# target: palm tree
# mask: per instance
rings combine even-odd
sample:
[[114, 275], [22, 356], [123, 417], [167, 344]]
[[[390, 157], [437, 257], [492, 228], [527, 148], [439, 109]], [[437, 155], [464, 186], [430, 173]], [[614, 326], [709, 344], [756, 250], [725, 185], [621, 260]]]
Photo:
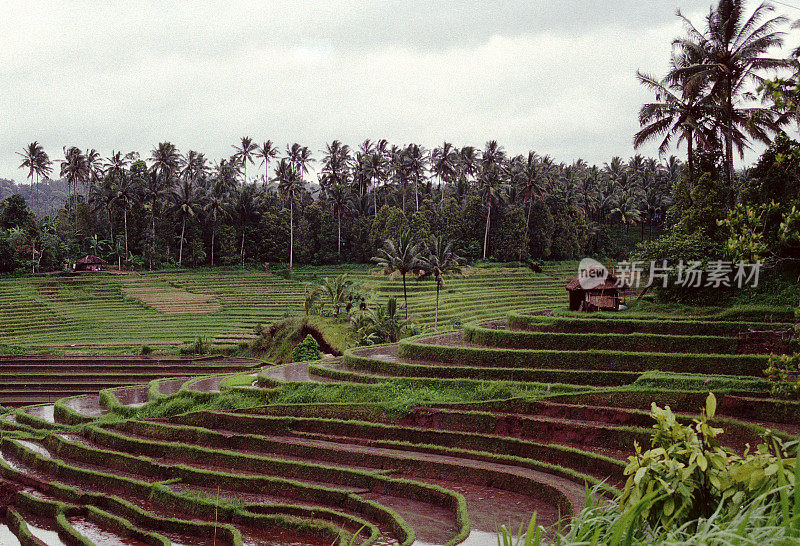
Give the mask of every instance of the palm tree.
[[619, 216], [621, 220], [626, 226], [626, 233], [629, 232], [630, 223], [640, 220], [641, 216], [641, 209], [640, 209], [638, 196], [631, 190], [622, 193], [619, 198], [617, 205], [611, 212]]
[[199, 197], [196, 185], [192, 179], [184, 177], [179, 185], [173, 190], [172, 195], [177, 212], [181, 219], [181, 231], [179, 249], [179, 260], [178, 265], [182, 267], [182, 254], [185, 236], [186, 218], [195, 216], [199, 206]]
[[330, 202], [333, 215], [336, 217], [338, 230], [337, 237], [337, 252], [341, 258], [341, 245], [342, 241], [341, 230], [341, 224], [342, 214], [346, 212], [351, 203], [349, 187], [345, 183], [340, 183], [329, 187], [325, 194]]
[[[67, 191], [69, 195], [70, 188], [74, 187], [77, 194], [77, 186], [79, 181], [85, 180], [88, 175], [88, 170], [86, 162], [86, 158], [79, 148], [74, 146], [67, 148], [63, 148], [65, 159], [61, 162], [60, 177], [66, 178], [68, 186]], [[74, 229], [77, 230], [77, 222]]]
[[85, 156], [86, 160], [86, 175], [83, 181], [86, 187], [87, 196], [91, 187], [95, 185], [99, 180], [102, 174], [103, 170], [102, 158], [98, 151], [94, 149], [86, 150]]
[[115, 203], [121, 203], [123, 208], [124, 236], [124, 248], [126, 260], [129, 255], [128, 242], [128, 230], [127, 213], [131, 203], [135, 200], [138, 194], [139, 187], [130, 175], [122, 169], [114, 179], [113, 193]]
[[246, 169], [248, 161], [253, 165], [253, 157], [258, 151], [259, 147], [249, 136], [241, 137], [241, 144], [237, 147], [235, 144], [233, 147], [236, 151], [234, 155], [235, 159], [243, 166], [243, 171], [244, 183], [247, 183]]
[[481, 171], [479, 180], [481, 187], [481, 194], [487, 208], [486, 225], [484, 237], [483, 254], [484, 261], [487, 256], [491, 218], [491, 214], [494, 206], [503, 199], [508, 186], [502, 178], [502, 169], [505, 153], [503, 149], [495, 140], [488, 142], [481, 158]]
[[395, 240], [387, 239], [383, 248], [378, 250], [379, 255], [372, 259], [377, 264], [391, 271], [398, 271], [402, 277], [406, 319], [408, 321], [408, 306], [406, 280], [406, 274], [418, 266], [420, 254], [418, 246], [412, 242], [412, 237], [410, 231], [406, 230]]
[[209, 213], [212, 220], [211, 257], [211, 266], [214, 267], [215, 247], [215, 243], [217, 228], [217, 221], [222, 217], [227, 216], [228, 212], [228, 186], [224, 179], [217, 178], [213, 183], [209, 191], [206, 196], [204, 210]]
[[[322, 162], [320, 181], [321, 186], [325, 189], [339, 185], [343, 185], [347, 183], [349, 178], [352, 160], [349, 146], [341, 144], [339, 140], [335, 140], [326, 146]], [[363, 186], [359, 188], [361, 196], [364, 192]]]
[[[660, 81], [649, 75], [637, 72], [639, 82], [655, 94], [656, 101], [642, 106], [639, 115], [639, 122], [643, 128], [634, 135], [634, 147], [638, 148], [650, 140], [663, 138], [658, 148], [659, 155], [663, 156], [672, 144], [673, 137], [678, 136], [677, 144], [684, 140], [687, 144], [688, 182], [690, 195], [694, 187], [694, 144], [696, 140], [706, 148], [711, 148], [709, 136], [711, 132], [707, 122], [713, 109], [699, 85], [688, 85], [676, 82], [674, 75]], [[687, 55], [675, 55], [672, 61], [673, 72], [689, 66], [693, 63]]]
[[331, 304], [334, 309], [334, 315], [338, 318], [341, 306], [345, 304], [348, 296], [355, 287], [354, 281], [346, 274], [342, 274], [332, 278], [324, 277], [321, 289], [322, 293], [329, 299]]
[[434, 331], [438, 330], [438, 319], [439, 297], [440, 291], [444, 286], [444, 275], [451, 273], [456, 273], [460, 271], [459, 267], [461, 258], [452, 251], [452, 242], [445, 242], [443, 236], [433, 236], [429, 242], [420, 260], [420, 266], [425, 270], [426, 274], [433, 274], [436, 282], [436, 293], [435, 314]]
[[277, 182], [279, 191], [285, 200], [289, 200], [290, 210], [290, 236], [289, 265], [290, 271], [293, 266], [293, 242], [294, 226], [293, 219], [294, 203], [296, 195], [304, 186], [296, 171], [292, 166], [289, 159], [283, 158], [279, 163], [275, 171], [275, 177], [273, 181]]
[[451, 181], [456, 172], [457, 153], [451, 143], [445, 141], [441, 147], [435, 147], [431, 155], [431, 171], [439, 179], [442, 201], [444, 198], [444, 194], [445, 182]]
[[169, 142], [161, 142], [151, 152], [151, 174], [144, 189], [147, 197], [150, 201], [151, 223], [151, 250], [149, 258], [149, 268], [152, 269], [152, 260], [155, 250], [156, 238], [155, 221], [157, 205], [160, 198], [170, 193], [175, 174], [178, 170], [181, 163], [181, 157], [175, 145]]
[[242, 268], [244, 268], [245, 254], [245, 237], [247, 230], [247, 226], [256, 220], [258, 216], [258, 202], [259, 191], [256, 182], [252, 184], [246, 184], [236, 187], [233, 192], [233, 200], [231, 204], [231, 209], [241, 229], [241, 244], [240, 251]]
[[41, 176], [48, 176], [52, 170], [52, 163], [41, 145], [36, 140], [27, 146], [21, 153], [17, 152], [23, 159], [19, 167], [28, 169], [28, 177], [34, 187], [35, 192], [34, 203], [34, 211], [36, 211], [38, 204], [38, 184]]
[[265, 188], [269, 181], [269, 163], [273, 158], [278, 157], [279, 151], [270, 139], [257, 148], [255, 152], [255, 157], [261, 158], [263, 164], [265, 169], [264, 180]]
[[[403, 159], [405, 170], [410, 178], [414, 180], [415, 202], [415, 210], [419, 211], [419, 193], [418, 188], [420, 179], [425, 177], [425, 171], [427, 167], [426, 156], [424, 148], [412, 143], [407, 146], [404, 151]], [[405, 212], [405, 204], [404, 209]]]
[[[766, 2], [760, 4], [749, 17], [744, 16], [744, 0], [720, 0], [717, 6], [711, 8], [706, 18], [706, 27], [702, 33], [678, 10], [678, 16], [684, 21], [689, 37], [675, 40], [674, 44], [692, 58], [700, 60], [696, 64], [673, 71], [671, 75], [675, 80], [689, 86], [704, 86], [707, 82], [711, 87], [709, 93], [718, 100], [717, 116], [725, 143], [725, 168], [728, 187], [733, 188], [733, 149], [737, 139], [737, 117], [739, 127], [750, 137], [763, 142], [769, 140], [766, 131], [777, 130], [774, 113], [765, 108], [737, 108], [736, 104], [749, 95], [747, 85], [751, 83], [762, 84], [765, 80], [759, 73], [764, 70], [779, 69], [786, 66], [786, 60], [766, 57], [769, 49], [782, 46], [784, 33], [775, 30], [788, 21], [783, 17], [769, 17], [774, 8]], [[743, 110], [737, 115], [736, 109]]]
[[378, 343], [390, 342], [395, 344], [399, 339], [403, 332], [407, 330], [410, 324], [407, 311], [405, 321], [398, 314], [397, 298], [390, 297], [386, 305], [380, 305], [376, 308], [366, 310], [360, 321], [361, 325], [359, 329], [363, 336], [373, 342]]
[[319, 300], [322, 294], [321, 288], [311, 283], [304, 283], [304, 294], [303, 307], [305, 316], [309, 316], [314, 304]]

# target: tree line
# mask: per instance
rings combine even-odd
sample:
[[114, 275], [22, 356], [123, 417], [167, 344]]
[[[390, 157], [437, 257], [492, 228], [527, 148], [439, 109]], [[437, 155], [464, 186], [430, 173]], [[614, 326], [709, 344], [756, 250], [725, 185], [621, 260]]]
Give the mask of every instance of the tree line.
[[[46, 180], [56, 170], [66, 183], [68, 197], [62, 210], [38, 220], [32, 217], [24, 231], [26, 246], [39, 248], [35, 254], [38, 266], [59, 267], [64, 258], [90, 252], [129, 267], [156, 267], [167, 263], [196, 266], [252, 262], [323, 263], [369, 261], [385, 241], [410, 228], [420, 242], [433, 234], [446, 236], [458, 254], [470, 259], [564, 258], [613, 247], [610, 227], [638, 225], [642, 227], [662, 224], [672, 191], [684, 165], [673, 157], [664, 162], [636, 155], [626, 162], [617, 156], [599, 168], [580, 160], [568, 165], [537, 154], [511, 155], [496, 141], [488, 141], [482, 149], [472, 146], [457, 147], [447, 141], [430, 151], [417, 144], [398, 146], [383, 140], [365, 140], [356, 149], [335, 139], [315, 156], [308, 147], [294, 142], [282, 151], [270, 139], [260, 144], [245, 136], [233, 148], [233, 154], [212, 164], [203, 153], [190, 150], [183, 155], [173, 143], [159, 142], [144, 159], [136, 152], [113, 152], [103, 159], [97, 151], [65, 146], [62, 159], [53, 162], [37, 141], [20, 152], [23, 168], [31, 182], [34, 209], [39, 181]], [[313, 181], [311, 166], [319, 167]]]

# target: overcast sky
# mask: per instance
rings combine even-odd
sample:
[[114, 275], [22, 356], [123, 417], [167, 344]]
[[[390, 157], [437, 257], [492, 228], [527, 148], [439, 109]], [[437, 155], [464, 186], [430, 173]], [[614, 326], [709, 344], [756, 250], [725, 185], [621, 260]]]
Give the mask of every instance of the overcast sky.
[[[580, 157], [600, 165], [614, 155], [630, 157], [640, 104], [651, 98], [635, 79], [636, 69], [662, 76], [667, 69], [672, 39], [683, 31], [674, 11], [679, 8], [700, 25], [710, 1], [620, 0], [580, 0], [428, 1], [416, 0], [272, 2], [210, 1], [99, 1], [39, 2], [3, 0], [0, 24], [0, 177], [24, 181], [15, 152], [37, 139], [55, 161], [62, 158], [62, 146], [96, 147], [105, 158], [113, 150], [148, 152], [160, 141], [171, 140], [183, 152], [195, 148], [214, 160], [231, 155], [233, 145], [244, 135], [285, 145], [295, 141], [310, 147], [317, 158], [325, 143], [336, 138], [354, 147], [363, 140], [385, 138], [398, 145], [414, 141], [430, 148], [444, 141], [481, 146], [495, 138], [512, 154], [534, 150], [568, 163]], [[778, 11], [794, 19], [800, 18], [800, 0], [781, 0]], [[655, 155], [655, 145], [641, 152]]]

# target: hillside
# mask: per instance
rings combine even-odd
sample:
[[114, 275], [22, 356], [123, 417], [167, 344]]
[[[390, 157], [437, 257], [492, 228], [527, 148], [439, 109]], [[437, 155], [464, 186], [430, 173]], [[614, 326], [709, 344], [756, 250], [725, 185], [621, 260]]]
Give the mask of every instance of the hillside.
[[[217, 347], [232, 346], [251, 338], [256, 324], [268, 325], [287, 316], [302, 314], [303, 283], [346, 272], [364, 284], [370, 293], [369, 304], [376, 304], [402, 294], [401, 280], [374, 274], [375, 268], [368, 266], [298, 267], [291, 280], [261, 271], [230, 269], [145, 272], [121, 275], [103, 273], [74, 276], [51, 276], [0, 279], [0, 343], [39, 352], [131, 352], [143, 345], [165, 348], [175, 347], [202, 337]], [[496, 267], [465, 270], [464, 274], [449, 277], [440, 296], [440, 324], [448, 328], [469, 321], [494, 317], [512, 310], [544, 308], [566, 300], [562, 280], [573, 272], [574, 263], [550, 263], [543, 274], [534, 274], [529, 269]], [[434, 323], [435, 281], [409, 279], [409, 309], [423, 328]]]

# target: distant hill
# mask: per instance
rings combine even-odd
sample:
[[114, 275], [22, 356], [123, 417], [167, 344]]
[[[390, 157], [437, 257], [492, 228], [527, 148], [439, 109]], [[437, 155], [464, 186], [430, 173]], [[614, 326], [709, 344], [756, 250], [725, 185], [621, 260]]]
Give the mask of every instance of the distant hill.
[[38, 196], [34, 197], [34, 188], [28, 183], [18, 184], [11, 180], [0, 178], [0, 201], [14, 194], [19, 194], [24, 198], [31, 209], [34, 209], [34, 200], [39, 204], [35, 208], [36, 215], [40, 217], [52, 214], [64, 206], [67, 198], [67, 182], [60, 180], [44, 180], [39, 182], [38, 187]]

